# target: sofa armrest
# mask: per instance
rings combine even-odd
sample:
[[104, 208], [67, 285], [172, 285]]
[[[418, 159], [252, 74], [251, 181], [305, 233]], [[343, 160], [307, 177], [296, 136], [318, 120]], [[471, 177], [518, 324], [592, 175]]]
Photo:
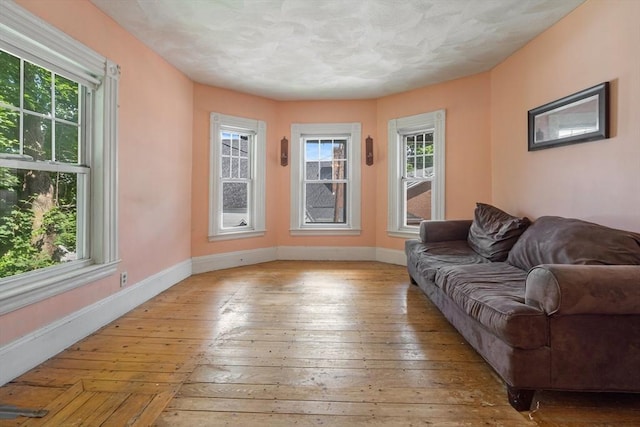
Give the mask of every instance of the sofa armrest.
[[640, 265], [578, 265], [548, 264], [534, 267], [529, 271], [526, 281], [525, 298], [526, 304], [539, 308], [549, 315], [601, 314], [615, 314], [619, 315], [640, 314]]
[[439, 221], [429, 220], [425, 220], [420, 223], [420, 239], [423, 243], [459, 240], [467, 240], [468, 233], [473, 220], [443, 220]]

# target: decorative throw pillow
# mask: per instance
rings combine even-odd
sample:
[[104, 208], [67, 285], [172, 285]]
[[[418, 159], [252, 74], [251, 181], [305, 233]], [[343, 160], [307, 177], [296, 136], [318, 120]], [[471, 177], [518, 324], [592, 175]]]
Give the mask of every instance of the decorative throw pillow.
[[506, 260], [510, 250], [520, 236], [530, 224], [529, 218], [521, 218], [513, 216], [493, 206], [477, 202], [474, 214], [474, 219], [470, 228], [467, 240], [470, 247], [480, 255], [492, 261], [502, 261]]

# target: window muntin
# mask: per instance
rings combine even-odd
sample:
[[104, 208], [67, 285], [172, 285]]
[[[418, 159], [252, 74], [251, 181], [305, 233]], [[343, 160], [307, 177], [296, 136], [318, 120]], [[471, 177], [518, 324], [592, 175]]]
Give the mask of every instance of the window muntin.
[[432, 183], [434, 176], [434, 152], [433, 129], [413, 134], [402, 135], [403, 147], [402, 151], [404, 155], [402, 183], [404, 204], [403, 225], [407, 227], [418, 226], [421, 220], [430, 220], [432, 215]]
[[348, 140], [346, 138], [316, 137], [304, 137], [305, 157], [304, 161], [305, 177], [303, 186], [305, 205], [305, 224], [346, 224], [346, 218], [348, 181], [347, 166], [348, 168], [347, 149]]
[[62, 263], [88, 258], [87, 231], [77, 219], [88, 210], [88, 200], [80, 189], [87, 186], [90, 170], [83, 158], [85, 139], [84, 125], [85, 119], [84, 99], [88, 96], [88, 89], [80, 84], [0, 49], [0, 279]]
[[265, 186], [266, 122], [215, 113], [211, 113], [210, 197], [209, 214], [209, 240], [217, 240], [261, 236], [265, 231]]
[[290, 231], [292, 235], [356, 235], [360, 233], [360, 193], [361, 123], [311, 123], [309, 124], [291, 124], [291, 190]]
[[411, 238], [418, 234], [420, 220], [439, 220], [444, 218], [445, 162], [445, 110], [431, 112], [389, 120], [388, 128], [388, 234], [395, 237]]

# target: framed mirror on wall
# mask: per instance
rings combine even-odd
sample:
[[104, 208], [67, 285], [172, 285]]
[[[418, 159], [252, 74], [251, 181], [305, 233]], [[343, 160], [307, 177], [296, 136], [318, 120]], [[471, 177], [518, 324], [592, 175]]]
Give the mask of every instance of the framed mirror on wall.
[[604, 82], [600, 84], [538, 107], [528, 111], [528, 150], [530, 151], [608, 138], [609, 134], [609, 82]]

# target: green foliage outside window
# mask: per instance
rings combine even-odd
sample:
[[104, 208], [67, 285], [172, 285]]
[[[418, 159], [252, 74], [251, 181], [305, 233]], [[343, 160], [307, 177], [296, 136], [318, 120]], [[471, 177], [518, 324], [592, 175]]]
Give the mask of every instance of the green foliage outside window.
[[76, 249], [77, 231], [77, 173], [38, 171], [38, 161], [78, 164], [79, 160], [80, 109], [79, 104], [80, 85], [43, 68], [25, 61], [4, 51], [0, 51], [0, 159], [17, 159], [34, 163], [32, 167], [19, 167], [3, 165], [0, 169], [0, 279], [74, 259]]

